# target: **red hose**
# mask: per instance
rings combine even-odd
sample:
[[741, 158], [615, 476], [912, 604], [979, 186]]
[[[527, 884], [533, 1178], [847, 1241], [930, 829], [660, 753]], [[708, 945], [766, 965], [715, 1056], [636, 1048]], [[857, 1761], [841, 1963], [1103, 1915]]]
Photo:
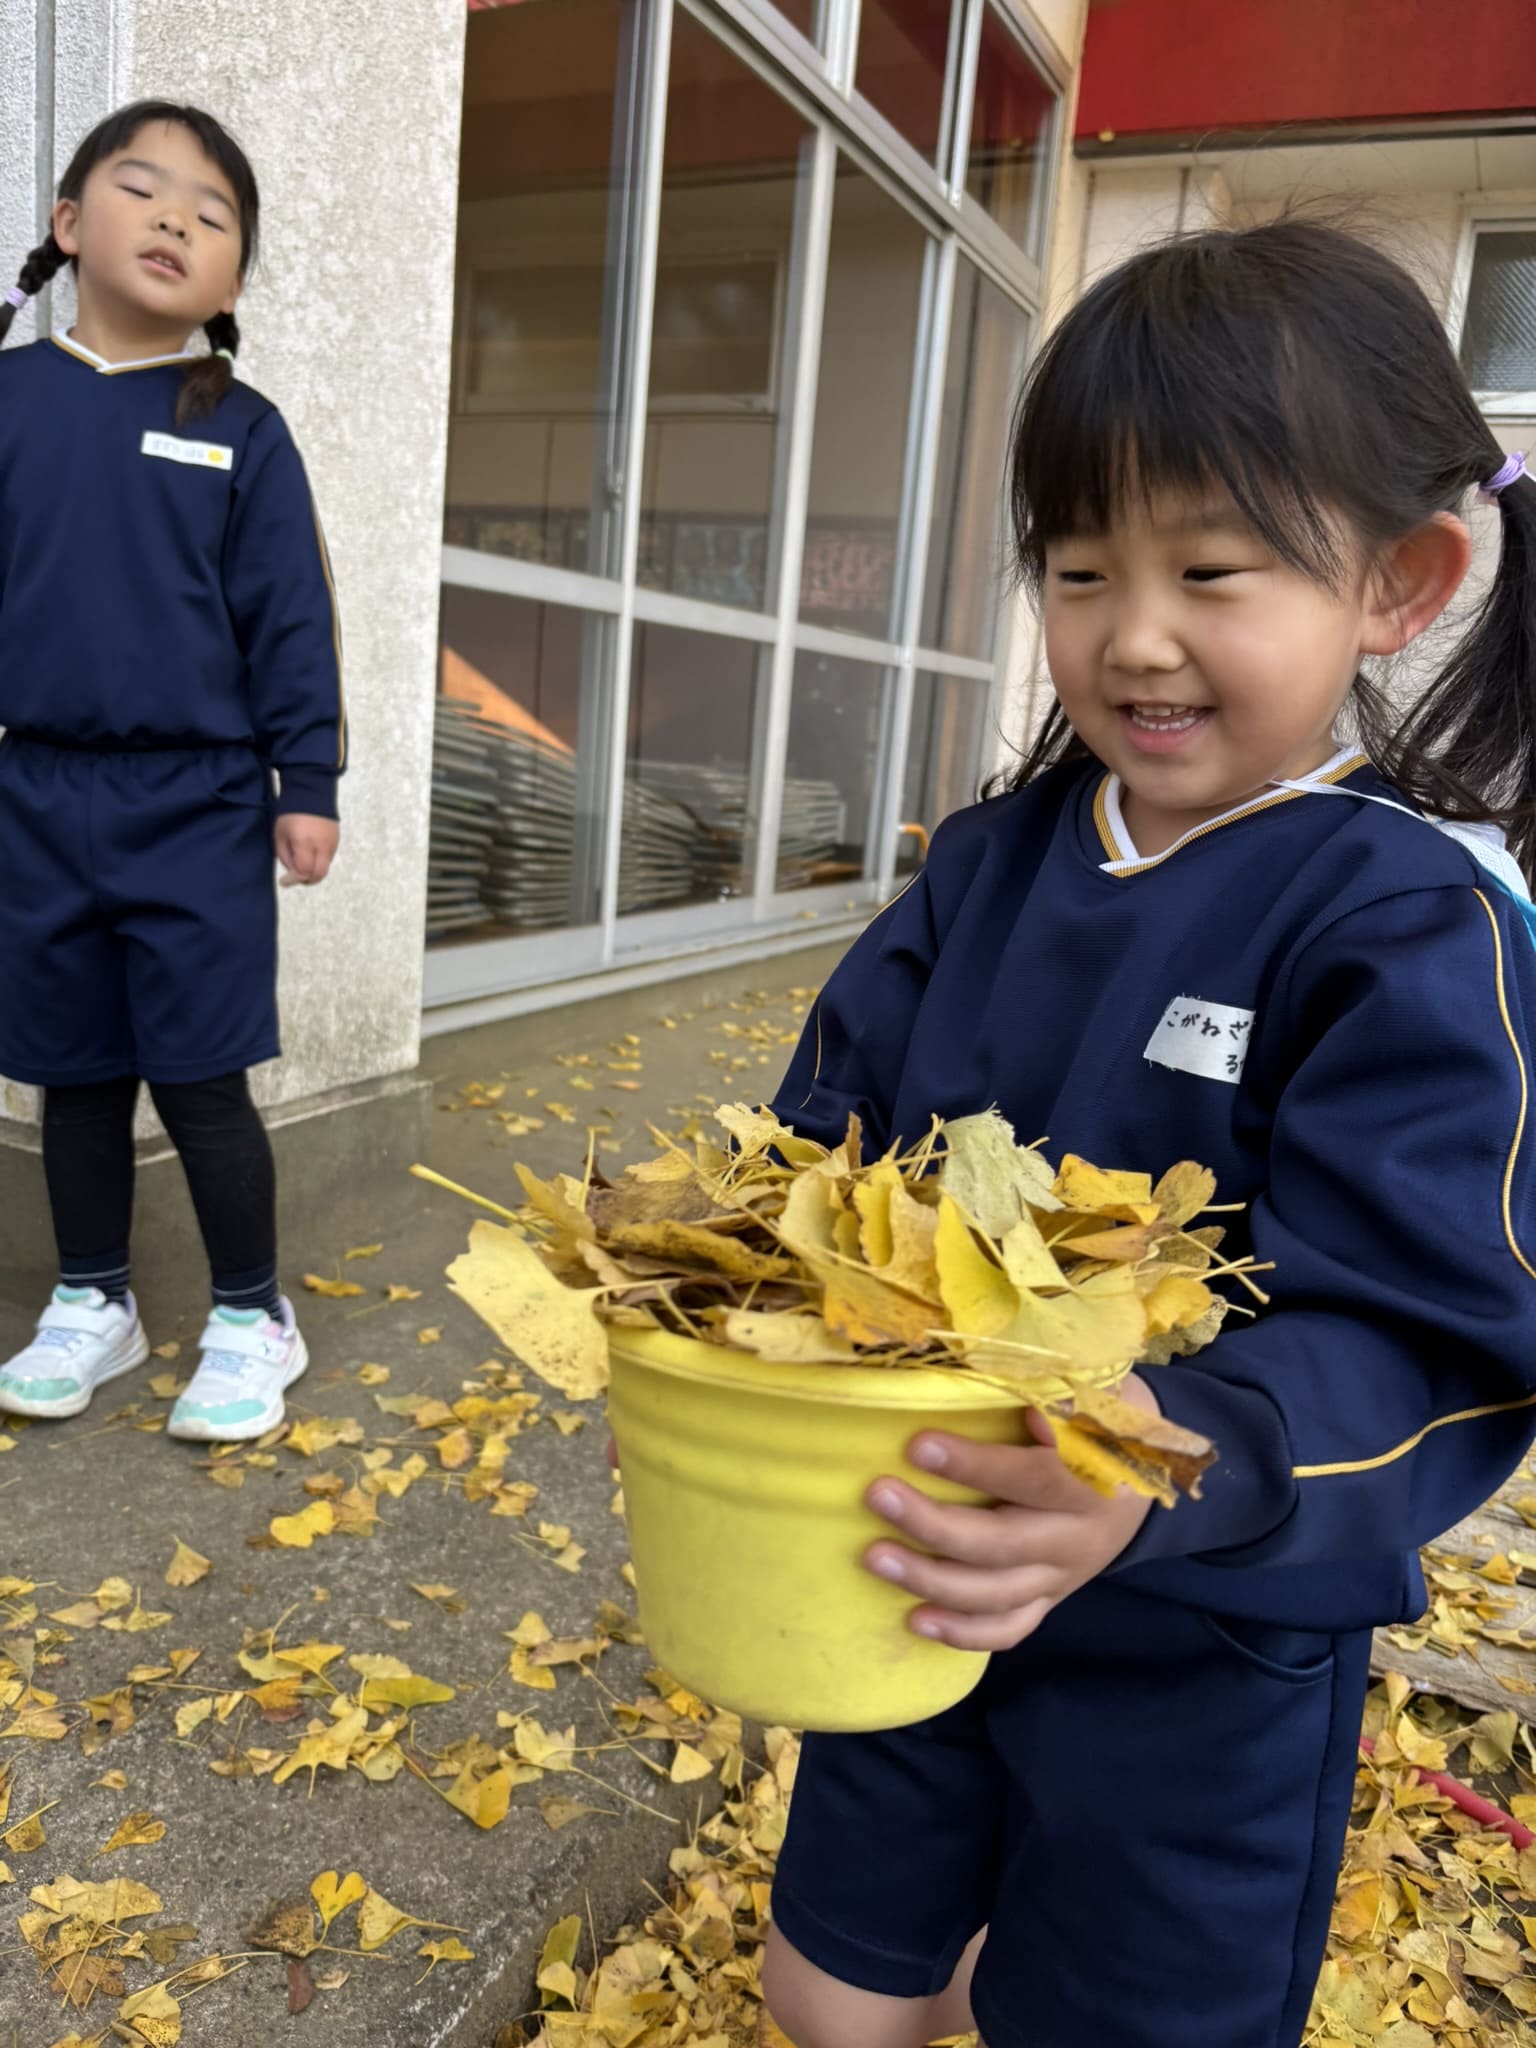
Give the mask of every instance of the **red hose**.
[[[1501, 1808], [1461, 1782], [1445, 1774], [1414, 1767], [1416, 1776], [1446, 1797], [1453, 1805], [1485, 1827], [1506, 1833], [1518, 1849], [1528, 1848], [1536, 1839], [1531, 1830]], [[1359, 1747], [1367, 1754], [1374, 1754], [1374, 1738], [1362, 1736]]]

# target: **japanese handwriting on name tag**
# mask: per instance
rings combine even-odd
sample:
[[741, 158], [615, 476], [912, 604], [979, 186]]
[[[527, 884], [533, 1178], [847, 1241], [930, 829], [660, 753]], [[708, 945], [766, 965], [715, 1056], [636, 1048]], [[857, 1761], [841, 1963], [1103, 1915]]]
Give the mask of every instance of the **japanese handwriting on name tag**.
[[1144, 1057], [1154, 1064], [1200, 1077], [1235, 1085], [1241, 1077], [1255, 1019], [1252, 1010], [1182, 995], [1168, 1005], [1145, 1048]]

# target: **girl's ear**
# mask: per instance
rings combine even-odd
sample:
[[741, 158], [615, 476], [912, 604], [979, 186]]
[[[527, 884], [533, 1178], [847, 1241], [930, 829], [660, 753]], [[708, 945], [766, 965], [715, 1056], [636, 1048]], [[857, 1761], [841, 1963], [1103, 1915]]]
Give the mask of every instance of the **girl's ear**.
[[1470, 532], [1464, 521], [1450, 512], [1440, 512], [1394, 544], [1377, 565], [1368, 584], [1361, 640], [1361, 652], [1386, 655], [1401, 651], [1440, 616], [1455, 595], [1467, 573], [1473, 552]]
[[79, 227], [80, 209], [78, 201], [70, 199], [60, 199], [55, 204], [52, 214], [52, 229], [55, 241], [66, 257], [76, 257], [79, 252]]

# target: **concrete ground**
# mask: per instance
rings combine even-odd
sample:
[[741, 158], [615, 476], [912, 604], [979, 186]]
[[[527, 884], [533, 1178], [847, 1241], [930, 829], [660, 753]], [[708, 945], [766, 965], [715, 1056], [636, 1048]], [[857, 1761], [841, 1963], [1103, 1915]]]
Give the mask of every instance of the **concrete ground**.
[[[356, 1872], [404, 1913], [452, 1928], [474, 1959], [428, 1965], [416, 1952], [435, 1930], [406, 1929], [377, 1954], [359, 1954], [354, 1915], [337, 1920], [331, 1952], [312, 1956], [313, 2004], [290, 2018], [286, 1961], [267, 1952], [206, 1987], [183, 1977], [182, 2042], [242, 2048], [308, 2039], [330, 2048], [481, 2048], [528, 2007], [546, 1928], [571, 1910], [611, 1928], [638, 1906], [718, 1781], [670, 1784], [671, 1743], [649, 1744], [661, 1775], [615, 1739], [612, 1703], [644, 1695], [645, 1649], [619, 1643], [588, 1672], [559, 1668], [556, 1691], [527, 1691], [509, 1677], [507, 1632], [534, 1609], [557, 1637], [586, 1636], [603, 1601], [634, 1609], [598, 1410], [570, 1435], [549, 1421], [558, 1395], [511, 1441], [504, 1475], [540, 1489], [524, 1521], [470, 1502], [443, 1428], [380, 1409], [378, 1397], [458, 1398], [497, 1350], [488, 1330], [445, 1289], [443, 1269], [462, 1247], [473, 1211], [321, 1118], [280, 1132], [285, 1280], [297, 1299], [314, 1359], [289, 1415], [353, 1421], [352, 1441], [303, 1457], [283, 1443], [257, 1452], [237, 1490], [215, 1483], [203, 1452], [160, 1433], [174, 1379], [185, 1376], [204, 1313], [201, 1273], [174, 1168], [157, 1164], [141, 1176], [139, 1273], [150, 1341], [183, 1349], [114, 1384], [75, 1422], [12, 1428], [0, 1456], [0, 1880], [0, 2026], [0, 2048], [139, 2038], [113, 2029], [122, 1995], [108, 1980], [83, 2011], [61, 2008], [15, 1926], [38, 1885], [128, 1879], [153, 1888], [164, 1909], [127, 1930], [179, 1925], [186, 1940], [171, 1966], [128, 1958], [121, 1971], [130, 1993], [204, 1957], [248, 1954], [248, 1931], [272, 1902], [304, 1897], [321, 1871]], [[542, 1170], [579, 1169], [588, 1123], [606, 1124], [628, 1158], [643, 1154], [646, 1119], [675, 1124], [710, 1100], [763, 1097], [775, 1085], [808, 997], [834, 957], [825, 951], [516, 1020], [426, 1045], [426, 1162], [454, 1181], [514, 1204], [513, 1158]], [[289, 1777], [215, 1772], [252, 1751], [287, 1752], [326, 1711], [325, 1680], [261, 1718], [248, 1699], [178, 1735], [177, 1711], [258, 1683], [235, 1659], [271, 1629], [280, 1648], [311, 1641], [343, 1646], [329, 1677], [339, 1691], [358, 1686], [344, 1656], [389, 1655], [456, 1690], [453, 1700], [421, 1707], [401, 1741], [421, 1771], [472, 1735], [505, 1744], [496, 1714], [532, 1714], [551, 1731], [575, 1725], [582, 1767], [604, 1783], [557, 1774], [516, 1790], [506, 1820], [482, 1832], [409, 1766], [381, 1784], [350, 1768]], [[308, 1549], [267, 1547], [269, 1522], [327, 1499], [303, 1481], [353, 1488], [386, 1450], [397, 1472], [418, 1448], [427, 1470], [397, 1499], [380, 1492], [371, 1535], [324, 1534]], [[35, 1261], [7, 1258], [0, 1280], [0, 1357], [24, 1341], [38, 1306]], [[213, 1564], [197, 1584], [172, 1588], [164, 1577], [177, 1538]], [[101, 1853], [121, 1821], [142, 1812], [165, 1824], [160, 1840]], [[553, 1792], [610, 1810], [552, 1830], [537, 1804]], [[539, 1521], [568, 1527], [587, 1555], [572, 1573], [538, 1535]], [[303, 1273], [354, 1281], [364, 1294], [335, 1300], [302, 1289]], [[136, 1590], [129, 1605], [88, 1599], [112, 1577]], [[517, 1115], [543, 1127], [508, 1136]]]

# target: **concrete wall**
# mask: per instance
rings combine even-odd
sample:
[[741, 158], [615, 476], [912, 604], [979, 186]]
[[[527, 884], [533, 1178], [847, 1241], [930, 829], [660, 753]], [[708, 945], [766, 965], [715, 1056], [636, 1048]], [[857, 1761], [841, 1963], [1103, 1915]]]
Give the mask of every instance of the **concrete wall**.
[[[201, 102], [227, 122], [249, 150], [262, 186], [264, 260], [243, 305], [240, 372], [282, 407], [306, 456], [333, 556], [343, 615], [354, 764], [343, 785], [343, 846], [338, 868], [322, 890], [283, 892], [281, 988], [286, 1059], [256, 1077], [264, 1101], [283, 1102], [408, 1069], [417, 1059], [442, 487], [447, 423], [464, 0], [328, 0], [324, 8], [288, 0], [34, 0], [0, 0], [0, 227], [6, 249], [27, 247], [38, 198], [30, 175], [40, 96], [53, 129], [56, 172], [88, 126], [123, 99], [154, 94]], [[39, 95], [33, 54], [52, 50], [53, 92]], [[30, 1115], [26, 1091], [0, 1088], [0, 1110]]]

